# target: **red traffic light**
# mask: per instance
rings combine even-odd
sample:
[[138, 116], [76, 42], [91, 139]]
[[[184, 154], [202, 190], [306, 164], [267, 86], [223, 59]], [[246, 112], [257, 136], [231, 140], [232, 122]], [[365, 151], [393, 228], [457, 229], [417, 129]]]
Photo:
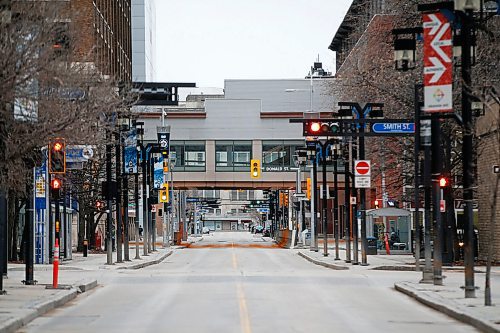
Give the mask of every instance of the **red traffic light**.
[[62, 143], [57, 141], [57, 142], [54, 143], [53, 147], [54, 151], [61, 151], [63, 147], [63, 144]]
[[62, 186], [62, 181], [60, 179], [54, 178], [56, 179], [52, 179], [51, 184], [51, 188], [55, 190], [59, 190]]
[[321, 128], [321, 124], [317, 122], [312, 122], [310, 125], [310, 131], [313, 132], [318, 132]]
[[446, 187], [448, 185], [448, 181], [445, 177], [441, 177], [439, 180], [439, 186], [442, 187]]

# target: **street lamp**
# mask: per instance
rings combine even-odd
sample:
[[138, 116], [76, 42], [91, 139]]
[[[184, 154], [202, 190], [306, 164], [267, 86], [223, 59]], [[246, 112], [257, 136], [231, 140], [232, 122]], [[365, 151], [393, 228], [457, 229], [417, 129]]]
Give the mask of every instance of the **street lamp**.
[[[462, 116], [460, 122], [464, 129], [463, 134], [462, 156], [463, 164], [463, 197], [465, 205], [464, 214], [464, 235], [465, 297], [470, 298], [475, 297], [474, 272], [473, 205], [472, 207], [474, 182], [473, 173], [474, 168], [473, 161], [473, 129], [471, 97], [470, 89], [471, 85], [471, 69], [474, 51], [470, 49], [475, 45], [474, 36], [474, 12], [480, 9], [482, 0], [455, 0], [436, 3], [431, 3], [418, 5], [419, 11], [433, 14], [440, 11], [446, 10], [453, 15], [451, 26], [458, 20], [460, 28], [459, 36], [455, 42], [455, 46], [461, 45], [461, 50], [454, 55], [461, 55], [462, 93]], [[439, 123], [432, 125], [432, 139], [435, 148], [439, 135]], [[435, 265], [440, 265], [441, 257], [441, 247], [435, 243]], [[436, 238], [439, 244], [440, 240], [441, 221], [438, 213], [435, 217], [438, 226]], [[395, 51], [400, 51], [402, 47], [394, 40]], [[433, 163], [435, 174], [439, 169], [439, 163]], [[435, 267], [435, 273], [441, 275], [440, 267]], [[450, 101], [443, 109], [451, 108], [451, 96]], [[434, 282], [439, 284], [441, 278], [439, 275]], [[434, 150], [435, 156], [439, 158], [439, 150]], [[426, 242], [426, 267], [428, 259]], [[396, 62], [396, 68], [400, 67], [404, 70], [404, 66], [399, 66]], [[428, 204], [427, 195], [426, 196], [426, 212]], [[434, 188], [438, 189], [438, 184], [435, 184]], [[395, 36], [399, 35], [396, 30]], [[426, 74], [435, 75], [430, 72]], [[416, 128], [418, 123], [416, 118]], [[437, 199], [436, 192], [434, 195]]]
[[402, 29], [393, 29], [392, 32], [394, 36], [394, 56], [395, 66], [396, 70], [400, 70], [405, 71], [415, 68], [416, 64], [415, 62], [416, 56], [416, 33], [422, 33], [423, 29], [421, 28], [404, 28]]

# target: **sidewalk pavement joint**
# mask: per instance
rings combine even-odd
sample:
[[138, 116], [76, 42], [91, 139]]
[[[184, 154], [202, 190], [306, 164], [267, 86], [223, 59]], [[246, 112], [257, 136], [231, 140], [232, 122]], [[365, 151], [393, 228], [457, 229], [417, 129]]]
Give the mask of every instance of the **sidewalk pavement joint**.
[[[478, 312], [480, 313], [471, 314], [471, 309], [467, 308], [474, 308], [474, 305], [467, 307], [454, 301], [452, 299], [443, 297], [437, 292], [436, 288], [432, 289], [432, 286], [416, 287], [415, 284], [407, 282], [394, 283], [396, 284], [394, 286], [396, 290], [416, 299], [420, 302], [455, 319], [470, 325], [484, 332], [491, 333], [500, 333], [500, 316], [497, 309], [493, 306], [487, 307], [484, 306], [479, 308]], [[495, 310], [496, 312], [496, 322], [495, 319]]]

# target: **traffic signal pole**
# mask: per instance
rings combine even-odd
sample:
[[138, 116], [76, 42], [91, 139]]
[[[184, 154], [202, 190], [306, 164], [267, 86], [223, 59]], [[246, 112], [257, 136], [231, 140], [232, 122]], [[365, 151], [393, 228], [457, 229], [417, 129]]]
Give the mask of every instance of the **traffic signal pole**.
[[327, 211], [328, 213], [327, 204], [327, 167], [326, 169], [327, 163], [327, 154], [328, 140], [323, 144], [321, 144], [322, 154], [322, 186], [323, 184], [322, 193], [322, 218], [323, 240], [323, 256], [328, 256], [328, 249], [327, 226]]
[[434, 224], [434, 240], [433, 244], [434, 246], [433, 275], [433, 279], [434, 285], [443, 285], [442, 268], [442, 249], [443, 229], [440, 208], [441, 193], [440, 189], [439, 178], [442, 170], [440, 132], [440, 120], [436, 117], [433, 116], [431, 122], [432, 159], [431, 163], [433, 180], [432, 184], [434, 204], [433, 206]]
[[[361, 265], [364, 266], [368, 265], [367, 260], [367, 253], [366, 224], [366, 192], [365, 188], [360, 188], [360, 201], [361, 223], [361, 252], [362, 260]], [[365, 157], [365, 138], [362, 134], [359, 138], [359, 159], [364, 161]], [[365, 130], [365, 124], [362, 124], [359, 129], [359, 133], [363, 134]], [[359, 112], [360, 115], [360, 119], [364, 119], [364, 112]], [[358, 217], [354, 216], [353, 218], [355, 219]], [[357, 229], [353, 231], [357, 233]]]
[[311, 232], [314, 237], [312, 240], [311, 249], [313, 251], [318, 252], [318, 239], [317, 216], [317, 199], [318, 201], [317, 194], [317, 160], [315, 155], [313, 161], [312, 159], [313, 166], [311, 170], [312, 175], [311, 176]]

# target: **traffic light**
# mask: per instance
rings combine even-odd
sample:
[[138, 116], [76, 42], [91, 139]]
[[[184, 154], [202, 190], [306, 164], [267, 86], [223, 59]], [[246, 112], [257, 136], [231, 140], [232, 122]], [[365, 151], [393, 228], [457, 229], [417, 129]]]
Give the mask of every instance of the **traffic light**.
[[66, 155], [65, 150], [66, 146], [65, 144], [65, 140], [61, 138], [54, 139], [49, 145], [49, 174], [64, 174], [66, 170]]
[[311, 178], [307, 178], [306, 185], [306, 193], [307, 199], [311, 199]]
[[446, 187], [448, 185], [448, 181], [446, 177], [443, 176], [439, 178], [439, 186], [442, 188]]
[[51, 195], [53, 199], [59, 199], [60, 197], [60, 191], [62, 187], [62, 180], [61, 180], [57, 178], [53, 178], [51, 181], [50, 186]]
[[168, 184], [163, 184], [163, 188], [159, 190], [159, 197], [158, 201], [161, 203], [168, 203], [169, 201], [169, 195]]
[[260, 164], [260, 160], [256, 159], [252, 159], [251, 162], [251, 177], [252, 179], [256, 179], [260, 178], [261, 170]]
[[303, 122], [303, 136], [334, 136], [340, 134], [340, 126], [338, 122], [331, 121], [329, 122], [307, 121]]
[[374, 204], [375, 209], [379, 209], [379, 200], [377, 199], [375, 199]]
[[287, 207], [288, 207], [289, 203], [289, 197], [288, 193], [284, 193], [283, 199], [284, 201], [284, 206]]

